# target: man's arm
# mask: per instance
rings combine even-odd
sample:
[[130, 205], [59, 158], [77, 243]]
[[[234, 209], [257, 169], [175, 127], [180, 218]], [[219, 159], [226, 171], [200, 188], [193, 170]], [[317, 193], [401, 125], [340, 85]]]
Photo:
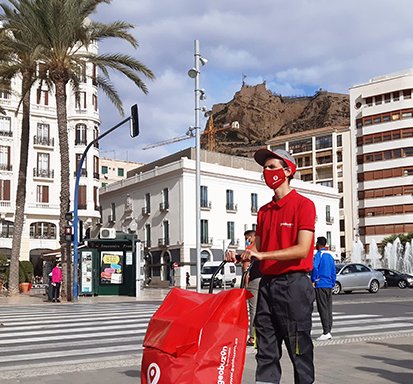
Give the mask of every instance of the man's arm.
[[[299, 230], [298, 235], [297, 244], [288, 248], [277, 250], [264, 252], [260, 252], [254, 247], [243, 252], [242, 257], [245, 260], [250, 260], [253, 256], [258, 260], [272, 260], [285, 261], [299, 259], [304, 259], [309, 253], [310, 249], [313, 245], [313, 231], [307, 230]], [[259, 247], [259, 241], [256, 247]]]

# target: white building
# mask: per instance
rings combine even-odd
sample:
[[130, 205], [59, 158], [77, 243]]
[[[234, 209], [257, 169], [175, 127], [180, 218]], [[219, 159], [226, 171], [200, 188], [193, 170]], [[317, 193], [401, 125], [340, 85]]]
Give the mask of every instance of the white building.
[[[170, 262], [177, 262], [182, 266], [178, 269], [177, 284], [185, 287], [185, 273], [190, 272], [191, 276], [196, 275], [196, 258], [195, 159], [195, 149], [188, 149], [146, 165], [130, 172], [127, 179], [112, 184], [100, 190], [100, 199], [102, 207], [103, 226], [125, 231], [136, 231], [139, 239], [144, 242], [145, 251], [152, 280], [152, 284], [166, 282], [170, 273]], [[230, 247], [244, 249], [244, 230], [255, 228], [257, 212], [260, 206], [271, 200], [273, 194], [261, 179], [261, 167], [251, 159], [226, 155], [213, 152], [201, 151], [201, 260], [223, 260], [223, 240], [231, 239]], [[331, 246], [339, 249], [339, 222], [330, 219], [339, 218], [339, 195], [337, 191], [328, 187], [292, 180], [293, 187], [313, 200], [317, 208], [316, 236], [324, 235], [329, 237]], [[327, 211], [330, 218], [327, 222]], [[192, 284], [196, 281], [192, 278]]]
[[[59, 247], [60, 158], [55, 98], [53, 93], [45, 85], [32, 87], [31, 99], [30, 138], [27, 177], [27, 189], [24, 224], [21, 251], [21, 260], [30, 259], [35, 267], [35, 274], [42, 275], [40, 254]], [[10, 83], [11, 92], [0, 92], [0, 104], [6, 111], [6, 115], [0, 115], [0, 252], [7, 255], [11, 253], [17, 184], [19, 167], [22, 113], [15, 114], [18, 106], [21, 89], [21, 78], [14, 78]], [[95, 84], [96, 70], [93, 66], [88, 64], [81, 69], [81, 79], [78, 103], [71, 87], [67, 87], [68, 101], [68, 130], [71, 184], [71, 191], [74, 191], [75, 167], [88, 143], [98, 136], [100, 121], [97, 100], [97, 88]], [[98, 196], [99, 180], [99, 149], [96, 145], [89, 150], [81, 175], [79, 194], [79, 218], [85, 222], [85, 230], [100, 217]], [[97, 51], [97, 45], [88, 48]]]
[[357, 149], [357, 164], [356, 168], [357, 178], [359, 234], [363, 243], [369, 244], [373, 238], [379, 245], [384, 237], [394, 234], [413, 232], [413, 101], [412, 97], [413, 83], [413, 70], [407, 70], [402, 72], [376, 77], [363, 84], [353, 86], [350, 90], [351, 129], [355, 132], [356, 139], [354, 145]]
[[354, 239], [354, 200], [353, 196], [354, 192], [352, 175], [353, 171], [352, 159], [354, 155], [354, 149], [352, 145], [350, 126], [332, 126], [275, 137], [267, 142], [269, 149], [274, 150], [278, 148], [284, 149], [290, 152], [296, 160], [297, 166], [297, 178], [304, 181], [337, 189], [340, 195], [339, 210], [339, 216], [326, 215], [329, 222], [339, 219], [340, 237], [340, 243], [336, 250], [344, 258], [350, 256]]

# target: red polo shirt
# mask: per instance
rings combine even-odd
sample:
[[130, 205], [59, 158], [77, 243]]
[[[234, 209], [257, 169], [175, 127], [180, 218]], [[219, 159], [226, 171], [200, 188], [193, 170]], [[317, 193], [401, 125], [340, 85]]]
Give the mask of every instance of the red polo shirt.
[[[260, 251], [264, 252], [288, 248], [297, 244], [298, 234], [299, 230], [308, 230], [314, 232], [315, 228], [315, 217], [316, 215], [314, 203], [307, 198], [297, 193], [295, 190], [291, 190], [288, 194], [278, 201], [273, 200], [260, 208], [257, 218], [256, 236], [260, 236]], [[298, 259], [286, 261], [268, 260], [261, 260], [259, 264], [262, 274], [267, 275], [278, 275], [296, 271], [303, 271], [308, 272], [312, 270], [313, 266], [313, 247], [310, 247], [307, 257], [303, 259]]]

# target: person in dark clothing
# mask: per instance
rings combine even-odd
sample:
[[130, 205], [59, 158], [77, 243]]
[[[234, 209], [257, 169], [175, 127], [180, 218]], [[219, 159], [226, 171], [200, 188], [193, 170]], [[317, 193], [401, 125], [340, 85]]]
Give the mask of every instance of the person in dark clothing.
[[[256, 384], [279, 384], [281, 379], [281, 367], [282, 343], [284, 342], [294, 369], [294, 383], [309, 384], [315, 381], [313, 346], [311, 335], [313, 303], [315, 298], [315, 293], [308, 275], [313, 266], [313, 252], [315, 221], [316, 213], [314, 203], [290, 187], [290, 182], [296, 170], [295, 158], [287, 151], [278, 149], [273, 152], [263, 147], [254, 154], [255, 161], [262, 166], [265, 183], [275, 192], [271, 201], [260, 208], [257, 217], [255, 245], [242, 253], [243, 260], [258, 259], [262, 276], [259, 288], [255, 325], [257, 344], [257, 353]], [[235, 252], [227, 252], [226, 260], [235, 261]]]
[[336, 271], [334, 259], [330, 253], [326, 252], [327, 239], [324, 237], [318, 237], [316, 245], [317, 252], [314, 258], [314, 265], [311, 277], [312, 282], [315, 289], [317, 306], [324, 333], [316, 339], [319, 340], [327, 340], [332, 338], [331, 332], [333, 323], [332, 300], [332, 290], [336, 281]]
[[[246, 287], [249, 292], [253, 295], [248, 301], [249, 317], [249, 336], [247, 342], [247, 346], [254, 346], [255, 342], [254, 327], [254, 323], [259, 289], [259, 285], [261, 278], [261, 274], [259, 270], [259, 262], [255, 260], [249, 271], [246, 281]], [[252, 248], [255, 242], [255, 230], [248, 230], [244, 232], [245, 244], [245, 249]], [[245, 261], [242, 266], [244, 271], [247, 270], [251, 263], [250, 261]]]

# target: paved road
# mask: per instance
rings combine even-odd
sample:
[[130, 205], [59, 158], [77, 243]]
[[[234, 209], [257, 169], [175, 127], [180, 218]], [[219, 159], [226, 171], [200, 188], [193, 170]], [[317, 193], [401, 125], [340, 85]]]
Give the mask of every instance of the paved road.
[[[59, 304], [48, 303], [43, 305], [27, 306], [0, 306], [0, 380], [20, 376], [33, 376], [54, 372], [59, 369], [87, 370], [91, 367], [105, 369], [110, 367], [139, 366], [142, 343], [147, 325], [158, 304], [130, 302], [125, 303]], [[399, 301], [387, 300], [383, 302], [365, 303], [357, 303], [344, 301], [334, 306], [334, 340], [325, 342], [316, 342], [316, 346], [344, 343], [349, 343], [367, 338], [372, 338], [404, 332], [413, 332], [413, 302], [408, 297]], [[317, 312], [315, 310], [313, 332], [316, 338], [321, 332], [321, 326]]]

